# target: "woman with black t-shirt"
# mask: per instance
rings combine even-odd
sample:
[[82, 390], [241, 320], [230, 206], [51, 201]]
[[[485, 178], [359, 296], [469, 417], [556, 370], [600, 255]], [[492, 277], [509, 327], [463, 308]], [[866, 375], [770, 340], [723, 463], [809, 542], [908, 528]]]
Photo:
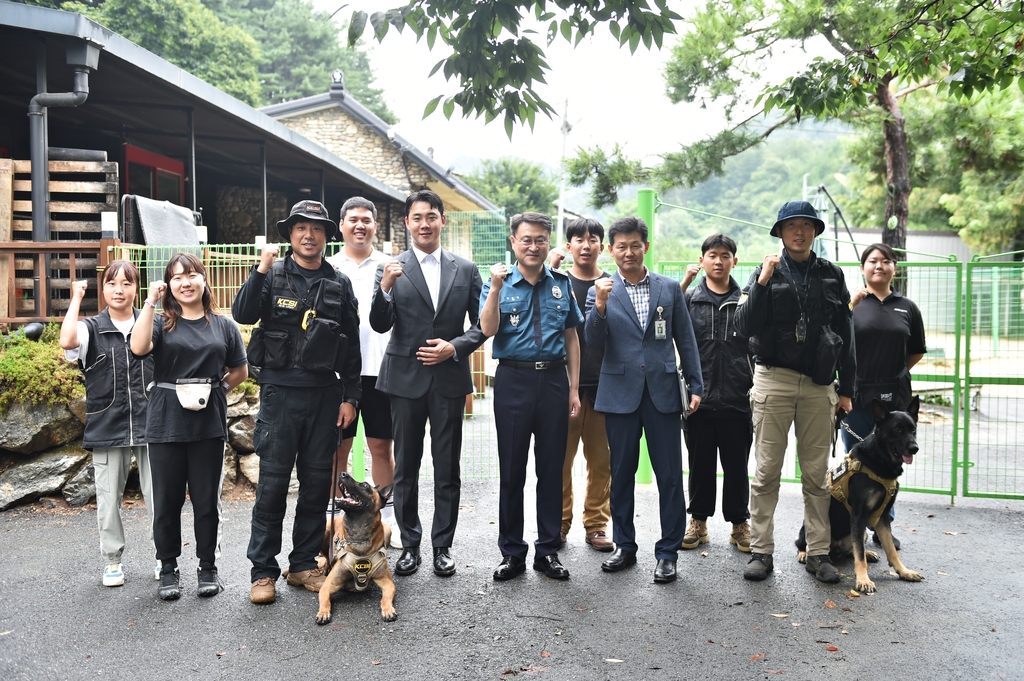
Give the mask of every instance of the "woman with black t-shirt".
[[[165, 281], [153, 282], [135, 327], [152, 333], [132, 333], [131, 350], [137, 356], [153, 355], [155, 388], [151, 391], [146, 431], [153, 479], [155, 545], [162, 567], [158, 596], [163, 600], [177, 600], [181, 595], [177, 559], [181, 552], [181, 514], [187, 487], [193, 507], [197, 557], [199, 561], [197, 594], [206, 598], [222, 591], [215, 564], [218, 555], [219, 501], [222, 486], [224, 443], [227, 438], [226, 393], [247, 378], [247, 362], [243, 340], [235, 322], [218, 314], [202, 262], [192, 254], [178, 253], [172, 257], [165, 268]], [[153, 317], [158, 301], [164, 312]]]
[[[844, 420], [860, 438], [868, 437], [874, 426], [871, 405], [872, 398], [878, 398], [889, 410], [906, 410], [912, 398], [910, 370], [926, 353], [923, 319], [917, 305], [891, 288], [897, 266], [896, 253], [886, 244], [876, 243], [865, 248], [861, 258], [862, 272], [867, 286], [855, 290], [851, 295], [857, 362], [856, 398], [853, 411]], [[841, 433], [848, 451], [860, 441], [845, 430]]]

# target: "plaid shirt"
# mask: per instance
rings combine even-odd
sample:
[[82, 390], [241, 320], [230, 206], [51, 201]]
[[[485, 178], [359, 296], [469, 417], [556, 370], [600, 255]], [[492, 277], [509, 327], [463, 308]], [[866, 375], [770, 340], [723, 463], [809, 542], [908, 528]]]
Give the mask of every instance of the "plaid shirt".
[[623, 284], [637, 314], [639, 322], [642, 328], [645, 330], [650, 310], [650, 272], [646, 271], [645, 277], [638, 284], [634, 285], [622, 277]]

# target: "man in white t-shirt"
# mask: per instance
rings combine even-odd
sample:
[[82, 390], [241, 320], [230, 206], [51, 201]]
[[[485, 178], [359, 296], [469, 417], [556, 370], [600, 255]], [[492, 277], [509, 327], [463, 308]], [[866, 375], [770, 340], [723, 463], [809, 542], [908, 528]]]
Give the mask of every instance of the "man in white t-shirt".
[[[374, 203], [362, 197], [352, 197], [344, 203], [341, 210], [340, 227], [344, 244], [342, 250], [327, 260], [337, 269], [350, 278], [359, 304], [360, 316], [360, 347], [362, 355], [361, 379], [363, 392], [355, 421], [343, 430], [342, 441], [336, 453], [337, 471], [347, 470], [349, 456], [356, 433], [358, 420], [361, 415], [366, 443], [372, 458], [371, 478], [376, 486], [381, 487], [393, 484], [394, 464], [390, 397], [376, 389], [377, 376], [391, 333], [378, 334], [370, 327], [368, 314], [372, 299], [376, 271], [380, 263], [389, 261], [391, 257], [374, 248], [377, 225], [377, 213]], [[393, 505], [391, 499], [382, 510], [382, 520], [392, 526], [391, 545], [401, 549], [401, 537], [395, 521]]]

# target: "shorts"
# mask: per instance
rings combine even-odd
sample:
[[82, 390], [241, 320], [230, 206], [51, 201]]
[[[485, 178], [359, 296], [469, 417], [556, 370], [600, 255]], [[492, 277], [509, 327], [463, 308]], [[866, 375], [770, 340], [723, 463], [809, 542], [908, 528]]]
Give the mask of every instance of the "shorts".
[[360, 400], [360, 405], [356, 412], [356, 420], [343, 430], [342, 439], [355, 438], [358, 420], [362, 415], [364, 437], [391, 440], [393, 437], [390, 399], [388, 395], [376, 389], [377, 376], [361, 376], [362, 396]]

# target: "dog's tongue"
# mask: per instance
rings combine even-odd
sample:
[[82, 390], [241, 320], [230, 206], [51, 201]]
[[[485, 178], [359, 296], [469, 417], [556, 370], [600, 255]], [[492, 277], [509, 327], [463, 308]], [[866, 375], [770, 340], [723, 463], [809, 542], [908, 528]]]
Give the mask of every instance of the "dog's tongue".
[[913, 463], [913, 455], [905, 454], [901, 457], [905, 463], [909, 465]]

